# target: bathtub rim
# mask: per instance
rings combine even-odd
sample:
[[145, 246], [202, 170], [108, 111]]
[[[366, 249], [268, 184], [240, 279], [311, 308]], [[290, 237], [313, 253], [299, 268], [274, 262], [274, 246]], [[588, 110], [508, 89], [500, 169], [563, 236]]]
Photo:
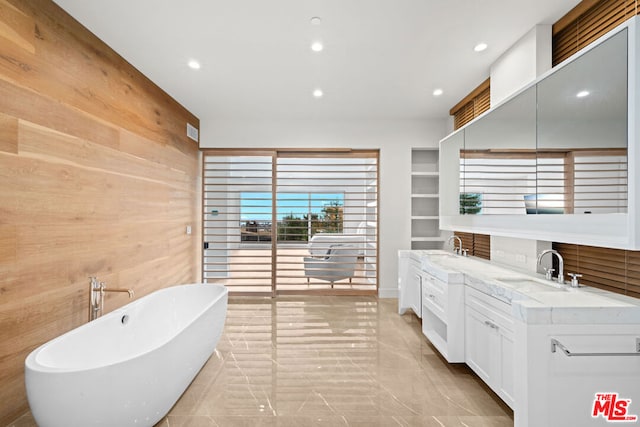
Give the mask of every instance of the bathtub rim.
[[222, 285], [207, 283], [195, 283], [176, 285], [171, 286], [157, 290], [138, 299], [120, 307], [91, 322], [87, 322], [56, 337], [40, 345], [28, 354], [24, 361], [25, 370], [25, 374], [29, 371], [36, 373], [78, 373], [90, 371], [118, 365], [126, 362], [131, 359], [143, 356], [152, 352], [168, 344], [172, 338], [183, 332], [190, 325], [187, 324], [175, 334], [170, 337], [159, 345], [144, 351], [132, 353], [130, 358], [115, 360], [111, 363], [105, 363], [97, 365], [79, 368], [58, 367], [43, 364], [37, 361], [38, 355], [49, 346], [61, 341], [67, 337], [80, 333], [85, 329], [89, 328], [93, 322], [110, 317], [116, 317], [134, 305], [138, 304], [146, 298], [158, 293], [172, 289], [184, 287], [197, 287], [203, 285], [221, 288], [222, 292], [201, 310], [193, 315], [192, 321], [195, 321], [202, 317], [213, 305], [217, 303], [223, 298], [228, 298], [228, 288]]

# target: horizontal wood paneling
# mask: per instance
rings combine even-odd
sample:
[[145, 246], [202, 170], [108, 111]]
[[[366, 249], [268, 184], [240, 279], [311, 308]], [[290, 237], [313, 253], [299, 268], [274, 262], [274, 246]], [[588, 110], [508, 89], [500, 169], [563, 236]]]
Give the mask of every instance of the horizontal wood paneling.
[[578, 273], [584, 275], [579, 281], [585, 285], [603, 289], [620, 294], [636, 297], [640, 297], [640, 251], [633, 251], [558, 243], [553, 243], [553, 248], [560, 252], [564, 260], [565, 279], [569, 279], [566, 273]]
[[[0, 385], [0, 426], [8, 424], [27, 410], [23, 368], [26, 355], [37, 346], [87, 321], [88, 276], [96, 275], [110, 286], [134, 289], [138, 298], [163, 287], [200, 280], [200, 238], [199, 150], [196, 144], [186, 138], [186, 122], [200, 127], [197, 119], [49, 0], [0, 0], [0, 189]], [[106, 295], [106, 312], [129, 302], [125, 294]], [[185, 225], [193, 227], [193, 235], [185, 235]]]

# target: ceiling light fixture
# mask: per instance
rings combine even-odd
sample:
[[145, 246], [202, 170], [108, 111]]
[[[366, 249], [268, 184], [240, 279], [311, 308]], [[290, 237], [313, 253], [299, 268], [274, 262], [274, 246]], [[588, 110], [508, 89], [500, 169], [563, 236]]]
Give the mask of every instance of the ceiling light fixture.
[[440, 88], [438, 88], [433, 91], [433, 96], [441, 96], [443, 94], [443, 90]]
[[323, 91], [320, 89], [315, 89], [313, 92], [313, 96], [316, 98], [320, 98], [323, 97]]
[[489, 46], [485, 43], [483, 42], [478, 44], [474, 47], [474, 51], [477, 52], [481, 52], [487, 49], [488, 47]]
[[322, 21], [323, 20], [319, 17], [313, 17], [310, 19], [310, 23], [313, 25], [320, 25]]
[[191, 68], [195, 70], [202, 68], [199, 62], [195, 60], [189, 60], [188, 65]]
[[321, 52], [323, 49], [324, 48], [322, 43], [318, 41], [312, 43], [311, 48], [312, 51], [317, 52]]
[[586, 90], [582, 90], [576, 94], [576, 97], [581, 98], [585, 97], [591, 94], [590, 93], [590, 92]]

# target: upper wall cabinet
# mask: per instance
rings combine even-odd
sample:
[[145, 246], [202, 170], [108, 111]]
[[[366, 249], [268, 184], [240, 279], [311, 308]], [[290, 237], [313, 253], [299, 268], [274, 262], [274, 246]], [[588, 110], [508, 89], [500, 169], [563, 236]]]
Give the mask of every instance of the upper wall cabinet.
[[640, 204], [640, 187], [634, 183], [639, 163], [639, 96], [637, 87], [639, 66], [638, 51], [640, 44], [636, 17], [617, 28], [562, 65], [555, 68], [505, 101], [441, 141], [440, 222], [442, 229], [629, 249], [640, 249], [640, 220], [637, 215]]

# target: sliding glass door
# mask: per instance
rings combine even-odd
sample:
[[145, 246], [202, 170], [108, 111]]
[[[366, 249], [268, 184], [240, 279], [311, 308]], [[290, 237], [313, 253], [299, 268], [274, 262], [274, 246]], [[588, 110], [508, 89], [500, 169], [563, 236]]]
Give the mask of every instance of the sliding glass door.
[[225, 284], [235, 294], [272, 295], [274, 291], [274, 252], [275, 242], [273, 238], [273, 175], [275, 156], [273, 152], [261, 152], [247, 153], [231, 151], [217, 151], [213, 153], [204, 153], [203, 161], [203, 281]]
[[227, 284], [232, 292], [258, 294], [371, 294], [377, 292], [378, 151], [349, 151], [334, 153], [307, 151], [239, 152], [215, 150], [204, 154], [204, 279]]

